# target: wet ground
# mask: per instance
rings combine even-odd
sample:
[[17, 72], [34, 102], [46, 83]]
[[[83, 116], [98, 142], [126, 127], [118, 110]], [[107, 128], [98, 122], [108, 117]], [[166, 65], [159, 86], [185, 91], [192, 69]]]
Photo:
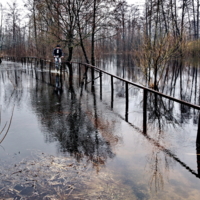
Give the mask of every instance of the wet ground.
[[[143, 93], [136, 88], [130, 88], [129, 122], [124, 121], [125, 100], [123, 96], [116, 95], [113, 109], [110, 108], [110, 97], [108, 87], [108, 79], [104, 76], [103, 89], [103, 101], [100, 100], [99, 95], [98, 82], [93, 93], [84, 89], [80, 91], [78, 77], [74, 72], [74, 84], [69, 86], [68, 73], [61, 79], [59, 74], [46, 72], [42, 77], [39, 68], [36, 76], [34, 67], [29, 64], [25, 65], [4, 60], [0, 67], [0, 112], [1, 116], [0, 125], [0, 199], [92, 199], [122, 199], [126, 200], [143, 199], [199, 199], [200, 193], [200, 169], [198, 172], [200, 162], [198, 144], [196, 144], [198, 111], [191, 108], [189, 112], [181, 112], [181, 104], [158, 99], [154, 105], [155, 96], [149, 97], [148, 106], [148, 112], [147, 135], [143, 134]], [[160, 105], [158, 110], [155, 105]]]

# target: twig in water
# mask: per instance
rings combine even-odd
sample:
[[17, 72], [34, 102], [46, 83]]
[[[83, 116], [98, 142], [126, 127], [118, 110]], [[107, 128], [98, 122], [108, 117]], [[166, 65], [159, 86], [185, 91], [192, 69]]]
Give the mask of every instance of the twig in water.
[[16, 172], [13, 172], [11, 175], [19, 173], [22, 173], [22, 170]]
[[[8, 127], [6, 132], [4, 136], [0, 141], [0, 145], [2, 143], [6, 136], [10, 128], [11, 124], [14, 111], [15, 104], [13, 107], [12, 113]], [[4, 129], [6, 125], [5, 125], [3, 129], [4, 131]], [[2, 130], [1, 134], [3, 132]], [[6, 122], [6, 124], [7, 124], [7, 123]]]
[[6, 122], [3, 128], [0, 133], [1, 134], [4, 130], [7, 124], [7, 122]]

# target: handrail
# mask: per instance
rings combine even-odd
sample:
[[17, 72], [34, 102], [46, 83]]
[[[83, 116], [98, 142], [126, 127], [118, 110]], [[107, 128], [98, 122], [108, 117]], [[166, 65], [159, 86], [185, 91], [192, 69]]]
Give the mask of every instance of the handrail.
[[[193, 170], [187, 165], [183, 162], [174, 154], [168, 149], [161, 145], [147, 134], [146, 131], [146, 116], [147, 108], [145, 107], [147, 99], [147, 91], [150, 92], [154, 93], [161, 96], [172, 100], [177, 102], [182, 103], [189, 106], [197, 109], [200, 110], [200, 106], [192, 104], [188, 102], [169, 96], [154, 90], [138, 84], [133, 82], [131, 82], [120, 77], [112, 74], [96, 67], [92, 65], [85, 63], [74, 62], [70, 62], [70, 63], [74, 63], [88, 67], [93, 68], [101, 73], [104, 73], [111, 76], [112, 79], [111, 80], [113, 85], [113, 77], [114, 77], [122, 81], [126, 82], [126, 91], [127, 89], [128, 84], [129, 84], [133, 85], [139, 88], [144, 90], [144, 100], [143, 105], [144, 103], [143, 112], [143, 130], [141, 130], [137, 127], [135, 126], [127, 120], [127, 115], [125, 119], [118, 114], [119, 117], [124, 120], [136, 130], [142, 134], [154, 145], [156, 146], [162, 151], [166, 154], [171, 157], [192, 174], [196, 176], [198, 178], [200, 178], [200, 171], [197, 173]], [[200, 128], [197, 128], [199, 129], [197, 135], [198, 138], [198, 135], [200, 139], [200, 137]], [[67, 64], [69, 62], [62, 62], [63, 64]], [[199, 159], [197, 157], [197, 163], [199, 163]], [[126, 110], [126, 114], [128, 111], [129, 110]], [[200, 127], [200, 123], [199, 121], [199, 127]], [[196, 139], [198, 140], [196, 141], [200, 141], [200, 140]], [[113, 90], [113, 89], [114, 88], [110, 89]], [[127, 97], [126, 97], [127, 99], [129, 98]]]
[[[70, 63], [74, 63], [86, 66], [92, 68], [93, 68], [97, 71], [102, 72], [113, 77], [117, 79], [125, 82], [132, 85], [144, 90], [145, 91], [151, 92], [155, 94], [159, 95], [163, 97], [174, 101], [179, 103], [184, 104], [193, 108], [200, 110], [200, 106], [195, 104], [190, 103], [186, 101], [173, 97], [157, 91], [152, 89], [138, 84], [124, 79], [120, 77], [105, 71], [105, 70], [100, 69], [97, 67], [90, 64], [77, 62], [73, 61], [71, 62]], [[31, 57], [22, 57], [20, 58], [24, 58], [39, 59], [46, 62], [52, 62], [49, 60], [47, 60], [39, 58], [33, 56]], [[70, 62], [67, 61], [61, 63], [66, 64]], [[3, 57], [8, 57], [6, 56], [5, 56]]]
[[180, 99], [173, 97], [157, 91], [146, 87], [130, 81], [124, 79], [118, 76], [112, 74], [96, 67], [92, 65], [85, 63], [71, 62], [74, 63], [75, 63], [87, 66], [93, 68], [98, 71], [100, 71], [104, 73], [120, 80], [128, 83], [129, 84], [133, 85], [139, 88], [155, 94], [157, 94], [161, 96], [177, 102], [180, 103], [187, 105], [196, 109], [200, 110], [200, 106], [196, 105]]

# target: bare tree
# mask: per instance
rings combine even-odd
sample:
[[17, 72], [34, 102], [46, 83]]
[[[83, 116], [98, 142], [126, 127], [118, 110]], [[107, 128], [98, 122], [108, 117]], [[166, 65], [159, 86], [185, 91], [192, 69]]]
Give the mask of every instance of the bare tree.
[[10, 54], [14, 56], [19, 56], [20, 52], [19, 50], [18, 52], [18, 47], [20, 46], [22, 41], [21, 26], [20, 22], [21, 20], [21, 16], [20, 14], [21, 10], [15, 0], [14, 2], [10, 3], [8, 3], [8, 8], [6, 15], [6, 22], [7, 36], [6, 35], [7, 40], [6, 47], [7, 51], [8, 49], [12, 50], [8, 52]]
[[3, 33], [4, 35], [3, 30], [3, 22], [4, 10], [2, 4], [0, 4], [0, 45], [1, 43], [0, 48], [1, 52], [3, 48]]

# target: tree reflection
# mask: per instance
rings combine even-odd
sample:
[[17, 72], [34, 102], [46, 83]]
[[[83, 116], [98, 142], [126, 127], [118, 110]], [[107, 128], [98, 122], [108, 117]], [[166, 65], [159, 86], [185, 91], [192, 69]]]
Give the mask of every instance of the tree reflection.
[[[7, 108], [11, 106], [13, 106], [13, 104], [17, 104], [18, 106], [21, 102], [21, 98], [23, 97], [23, 89], [22, 84], [23, 78], [22, 73], [21, 73], [16, 70], [10, 70], [6, 72], [2, 72], [2, 79], [4, 82], [4, 90], [1, 91], [1, 95], [4, 96], [4, 101]], [[10, 83], [13, 86], [11, 87], [10, 88]], [[3, 93], [4, 91], [4, 95]]]
[[162, 133], [162, 129], [164, 128], [166, 124], [171, 124], [173, 125], [178, 124], [178, 120], [175, 118], [173, 113], [174, 107], [174, 102], [164, 99], [160, 96], [156, 94], [150, 93], [148, 97], [147, 105], [148, 115], [148, 123], [150, 124], [154, 124], [157, 128], [158, 126], [159, 133]]
[[[150, 176], [150, 180], [149, 182], [152, 188], [153, 187], [157, 192], [164, 187], [164, 181], [166, 178], [168, 172], [172, 163], [172, 159], [178, 162], [190, 172], [199, 178], [199, 172], [200, 174], [199, 167], [199, 145], [197, 142], [197, 149], [196, 147], [197, 155], [197, 168], [198, 173], [197, 173], [180, 160], [168, 150], [158, 144], [166, 142], [168, 136], [165, 133], [165, 128], [170, 124], [174, 126], [179, 125], [182, 123], [186, 123], [184, 119], [189, 119], [191, 116], [191, 108], [187, 106], [183, 105], [180, 106], [183, 110], [180, 109], [181, 115], [177, 115], [174, 118], [174, 112], [175, 108], [174, 106], [174, 102], [166, 99], [156, 94], [149, 94], [147, 103], [148, 115], [148, 125], [153, 125], [157, 128], [153, 131], [158, 130], [159, 134], [155, 133], [152, 138], [152, 130], [151, 133], [151, 137], [145, 135], [146, 138], [151, 141], [155, 144], [153, 149], [149, 156], [148, 162], [150, 171], [149, 172]], [[195, 112], [197, 116], [198, 112]], [[165, 153], [163, 155], [162, 151]]]
[[[116, 145], [118, 138], [114, 136], [112, 132], [107, 132], [111, 135], [104, 134], [105, 128], [111, 130], [113, 129], [114, 122], [110, 122], [106, 121], [102, 117], [97, 115], [97, 107], [96, 103], [95, 90], [93, 92], [93, 103], [94, 107], [92, 108], [88, 104], [87, 108], [82, 101], [82, 97], [80, 98], [76, 95], [74, 87], [72, 82], [69, 82], [69, 85], [64, 85], [69, 89], [65, 89], [59, 99], [57, 99], [57, 94], [51, 92], [51, 88], [43, 84], [38, 85], [38, 90], [35, 90], [35, 94], [32, 94], [32, 103], [36, 110], [38, 117], [41, 122], [43, 130], [45, 134], [46, 142], [53, 142], [58, 141], [58, 151], [63, 154], [69, 154], [74, 157], [79, 161], [82, 159], [87, 159], [93, 163], [93, 165], [98, 171], [100, 166], [104, 165], [108, 158], [113, 158], [115, 155], [112, 150], [112, 145]], [[55, 77], [55, 80], [58, 80], [58, 77]], [[99, 131], [103, 130], [100, 135]], [[39, 102], [37, 104], [34, 102]]]
[[[157, 192], [163, 189], [164, 189], [164, 183], [167, 178], [168, 174], [173, 163], [173, 161], [171, 157], [161, 151], [159, 146], [154, 146], [151, 152], [148, 156], [148, 162], [147, 160], [148, 166], [148, 168], [147, 166], [149, 177], [150, 175], [149, 184], [151, 189], [156, 191]], [[160, 141], [161, 137], [160, 134], [156, 140], [155, 139], [156, 143], [162, 142]]]
[[60, 76], [58, 72], [55, 77], [55, 87], [54, 91], [55, 93], [58, 97], [60, 99], [63, 92], [62, 78], [61, 74]]
[[[154, 134], [154, 143], [158, 144], [163, 142], [165, 137], [165, 133], [164, 131], [166, 124], [172, 124], [174, 127], [177, 123], [178, 125], [178, 120], [173, 116], [174, 102], [164, 99], [160, 96], [156, 94], [154, 94], [150, 93], [148, 97], [147, 105], [148, 113], [148, 125], [154, 125], [158, 130], [158, 134]], [[149, 155], [148, 161], [149, 167], [148, 166], [150, 177], [149, 183], [151, 188], [151, 189], [155, 189], [156, 193], [164, 188], [164, 181], [170, 168], [170, 163], [172, 163], [171, 157], [167, 155], [162, 153], [159, 145], [154, 145], [152, 151]]]

